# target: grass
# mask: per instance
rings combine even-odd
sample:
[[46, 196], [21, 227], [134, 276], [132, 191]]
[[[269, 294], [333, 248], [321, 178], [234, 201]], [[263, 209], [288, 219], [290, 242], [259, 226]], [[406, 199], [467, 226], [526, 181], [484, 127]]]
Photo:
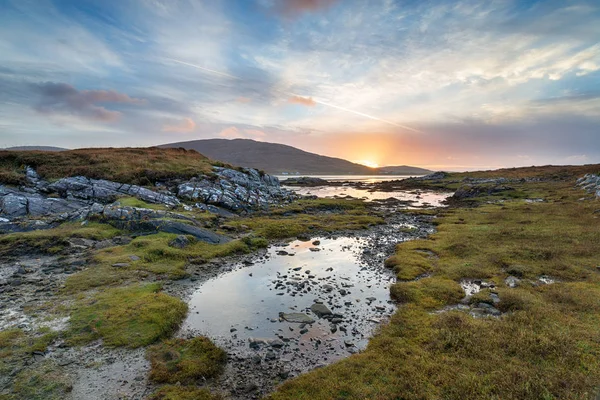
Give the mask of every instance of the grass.
[[23, 370], [16, 375], [12, 387], [12, 392], [4, 397], [0, 394], [0, 399], [13, 400], [19, 400], [23, 399], [32, 400], [61, 400], [67, 398], [72, 390], [72, 384], [70, 376], [64, 372], [52, 361], [47, 360], [31, 367]]
[[383, 219], [377, 216], [370, 215], [336, 214], [300, 214], [290, 217], [282, 217], [268, 216], [237, 219], [229, 222], [229, 224], [236, 227], [241, 230], [242, 225], [251, 229], [255, 235], [269, 239], [278, 239], [294, 237], [300, 235], [310, 232], [331, 232], [341, 230], [351, 230], [364, 229], [372, 225], [383, 223]]
[[0, 254], [8, 253], [16, 249], [21, 248], [35, 249], [37, 251], [47, 253], [57, 253], [63, 250], [69, 246], [68, 238], [83, 238], [97, 240], [102, 240], [111, 238], [120, 234], [121, 231], [107, 224], [95, 223], [90, 222], [85, 225], [78, 223], [65, 223], [52, 229], [32, 231], [29, 232], [5, 234], [0, 236]]
[[[213, 258], [234, 254], [241, 254], [248, 253], [258, 248], [267, 246], [267, 241], [259, 238], [248, 237], [223, 244], [210, 244], [196, 240], [190, 236], [190, 245], [181, 249], [169, 246], [170, 242], [179, 235], [175, 234], [160, 233], [152, 235], [137, 237], [127, 245], [111, 247], [98, 251], [93, 258], [93, 264], [86, 269], [68, 277], [65, 283], [65, 290], [70, 293], [83, 291], [98, 287], [119, 284], [128, 281], [143, 280], [150, 276], [155, 276], [166, 279], [181, 279], [188, 275], [185, 268], [188, 263], [192, 262], [197, 264], [206, 262]], [[129, 265], [116, 268], [111, 265], [121, 263]], [[133, 262], [129, 256], [136, 256], [140, 259]]]
[[224, 398], [222, 396], [210, 393], [208, 390], [200, 388], [182, 386], [178, 385], [166, 385], [161, 388], [150, 396], [147, 400], [220, 400]]
[[176, 149], [163, 149], [154, 148], [94, 148], [55, 152], [33, 151], [0, 151], [0, 182], [15, 184], [24, 183], [23, 166], [29, 166], [34, 167], [40, 176], [49, 180], [56, 180], [64, 177], [81, 175], [89, 178], [110, 180], [125, 183], [143, 185], [153, 185], [155, 182], [178, 178], [185, 179], [202, 174], [207, 174], [211, 173], [213, 165], [223, 165], [212, 161], [194, 150]]
[[135, 197], [123, 197], [118, 199], [119, 204], [124, 207], [130, 207], [143, 208], [156, 210], [160, 210], [164, 211], [169, 208], [161, 204], [154, 204], [148, 203], [142, 200]]
[[31, 357], [32, 352], [36, 351], [40, 352], [44, 352], [48, 346], [56, 337], [56, 333], [42, 330], [35, 335], [27, 334], [20, 329], [14, 329], [0, 331], [0, 375], [4, 375], [9, 373], [15, 364], [21, 364]]
[[[30, 363], [33, 352], [45, 352], [47, 348], [57, 337], [57, 333], [53, 332], [46, 328], [41, 329], [34, 333], [27, 333], [20, 329], [12, 328], [0, 332], [0, 385], [11, 390], [5, 394], [0, 394], [0, 399], [6, 400], [29, 399], [62, 399], [71, 389], [70, 381], [66, 375], [59, 370], [57, 366], [50, 362]], [[8, 376], [16, 370], [16, 375], [8, 380]]]
[[[513, 185], [523, 196], [495, 196], [505, 202], [498, 204], [486, 204], [490, 197], [476, 199], [476, 208], [456, 208], [444, 211], [437, 220], [438, 231], [427, 239], [403, 243], [387, 263], [404, 280], [392, 285], [391, 292], [402, 304], [391, 320], [370, 342], [365, 351], [333, 365], [313, 371], [285, 383], [272, 395], [272, 399], [572, 399], [596, 398], [600, 387], [600, 281], [599, 264], [600, 232], [596, 210], [600, 209], [598, 200], [578, 201], [585, 194], [574, 187], [574, 180], [563, 180], [563, 176], [578, 175], [583, 167], [575, 167], [574, 172], [558, 173], [560, 180], [534, 184], [526, 183]], [[461, 311], [431, 312], [449, 304], [457, 303], [462, 296], [458, 283], [462, 278], [479, 278], [494, 282], [500, 301], [496, 306], [505, 313], [500, 318], [475, 318]], [[522, 278], [520, 287], [510, 289], [503, 284], [508, 274]], [[537, 277], [547, 275], [559, 280], [552, 285], [538, 285]], [[482, 291], [471, 302], [489, 302], [491, 291]], [[521, 199], [533, 195], [545, 198], [545, 202], [530, 204]], [[432, 276], [414, 281], [407, 281], [426, 271]]]
[[147, 356], [151, 363], [150, 380], [159, 383], [174, 383], [191, 384], [197, 381], [214, 377], [222, 372], [227, 356], [223, 350], [216, 346], [207, 337], [197, 337], [188, 340], [182, 339], [172, 339], [166, 340], [159, 344], [150, 347], [147, 352]]
[[110, 347], [123, 346], [134, 348], [151, 344], [162, 338], [167, 337], [175, 331], [187, 314], [187, 306], [183, 301], [160, 292], [160, 284], [141, 284], [124, 287], [106, 289], [88, 297], [84, 297], [76, 301], [71, 311], [70, 317], [69, 342], [73, 344], [82, 344], [102, 337], [104, 345]]

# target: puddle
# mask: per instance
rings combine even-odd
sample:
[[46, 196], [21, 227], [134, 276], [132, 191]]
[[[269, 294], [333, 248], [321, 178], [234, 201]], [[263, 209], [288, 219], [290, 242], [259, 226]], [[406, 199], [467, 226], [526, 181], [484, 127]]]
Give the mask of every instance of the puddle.
[[[392, 314], [395, 308], [389, 297], [389, 286], [394, 280], [393, 275], [379, 264], [375, 266], [364, 261], [363, 256], [370, 254], [368, 239], [343, 237], [336, 239], [315, 238], [309, 242], [294, 241], [284, 246], [271, 246], [265, 255], [248, 266], [239, 265], [237, 269], [205, 282], [191, 297], [189, 315], [182, 330], [208, 336], [235, 358], [252, 358], [257, 365], [264, 361], [281, 360], [292, 374], [303, 372], [320, 365], [328, 364], [365, 348], [369, 338], [380, 322]], [[313, 320], [315, 323], [290, 322], [286, 319]], [[320, 316], [316, 312], [326, 309], [332, 314]], [[312, 306], [321, 302], [323, 306]]]
[[374, 191], [365, 186], [365, 190], [350, 186], [327, 186], [307, 187], [285, 186], [285, 188], [293, 191], [301, 195], [314, 195], [318, 197], [325, 198], [342, 197], [349, 196], [367, 201], [380, 201], [387, 200], [391, 198], [408, 203], [406, 208], [439, 207], [444, 206], [443, 201], [453, 194], [449, 193], [426, 191], [409, 191], [405, 190], [393, 191]]

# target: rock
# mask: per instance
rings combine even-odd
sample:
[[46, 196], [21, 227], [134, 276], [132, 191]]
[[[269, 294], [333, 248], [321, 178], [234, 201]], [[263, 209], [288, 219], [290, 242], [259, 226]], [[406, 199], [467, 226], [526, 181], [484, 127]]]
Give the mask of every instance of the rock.
[[57, 193], [64, 198], [72, 198], [103, 203], [107, 203], [115, 201], [118, 197], [124, 195], [133, 196], [149, 203], [162, 204], [169, 206], [175, 206], [180, 204], [179, 200], [173, 195], [162, 194], [136, 185], [125, 184], [104, 180], [91, 179], [81, 176], [73, 177], [63, 178], [47, 186], [47, 191]]
[[179, 235], [169, 243], [169, 246], [181, 249], [189, 245], [190, 241], [187, 236], [183, 235]]
[[311, 324], [315, 322], [315, 320], [309, 316], [303, 313], [286, 313], [280, 312], [279, 314], [280, 318], [288, 322], [295, 323]]
[[136, 261], [140, 260], [140, 257], [136, 255], [129, 255], [129, 259], [132, 261]]
[[415, 178], [413, 179], [420, 180], [440, 180], [445, 178], [449, 176], [449, 174], [445, 172], [441, 171], [438, 171], [427, 175]]
[[112, 224], [120, 228], [136, 232], [142, 232], [157, 231], [182, 235], [190, 235], [201, 241], [213, 244], [227, 243], [232, 239], [217, 234], [212, 231], [177, 221], [165, 220], [134, 220], [132, 221], [111, 221]]
[[280, 348], [284, 346], [285, 345], [283, 341], [279, 339], [261, 338], [250, 338], [248, 339], [249, 343], [249, 347], [254, 349], [258, 349], [262, 346], [269, 346], [275, 348]]
[[510, 288], [514, 288], [518, 286], [519, 286], [521, 280], [511, 275], [512, 276], [508, 276], [505, 280], [505, 284]]
[[127, 263], [116, 263], [112, 264], [112, 267], [119, 268], [125, 268], [129, 266], [131, 264]]
[[462, 186], [450, 197], [457, 200], [460, 200], [485, 195], [489, 195], [497, 193], [504, 191], [512, 190], [512, 187], [507, 186], [487, 185], [476, 185], [468, 184]]
[[316, 314], [317, 316], [322, 317], [326, 315], [331, 315], [332, 311], [326, 306], [324, 304], [314, 303], [310, 308], [312, 312]]
[[260, 173], [255, 169], [244, 168], [240, 170], [218, 167], [213, 168], [215, 176], [210, 178], [206, 177], [199, 177], [178, 185], [177, 193], [179, 197], [191, 200], [198, 200], [205, 204], [210, 204], [236, 211], [266, 208], [271, 204], [289, 201], [298, 196], [292, 192], [281, 188], [278, 179], [272, 176]]
[[323, 286], [322, 284], [322, 289], [326, 292], [330, 292], [334, 290], [335, 289], [332, 285], [328, 284], [324, 284]]
[[293, 186], [323, 186], [328, 184], [328, 181], [320, 178], [312, 177], [293, 177], [280, 182], [284, 185]]
[[317, 246], [321, 244], [322, 243], [318, 240], [316, 240], [312, 242], [312, 245]]

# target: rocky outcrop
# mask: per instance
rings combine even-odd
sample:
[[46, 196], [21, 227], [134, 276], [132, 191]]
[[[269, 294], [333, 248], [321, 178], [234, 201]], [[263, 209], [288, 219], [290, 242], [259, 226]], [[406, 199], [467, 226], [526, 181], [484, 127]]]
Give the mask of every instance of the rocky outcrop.
[[11, 189], [0, 185], [0, 216], [10, 219], [29, 215], [34, 217], [47, 216], [62, 213], [75, 211], [88, 204], [78, 200], [68, 200], [59, 198], [47, 197], [35, 192], [31, 193], [23, 191]]
[[[173, 192], [163, 186], [158, 190], [152, 190], [140, 186], [125, 184], [99, 179], [91, 179], [81, 176], [62, 178], [52, 184], [40, 178], [32, 168], [27, 167], [25, 172], [28, 185], [18, 188], [11, 188], [0, 185], [0, 217], [10, 220], [26, 216], [41, 217], [69, 214], [69, 218], [78, 213], [82, 219], [86, 219], [88, 213], [99, 213], [99, 207], [111, 203], [123, 196], [132, 196], [149, 203], [160, 204], [171, 207], [181, 204], [180, 199], [195, 202], [195, 207], [212, 212], [218, 211], [218, 215], [231, 216], [226, 210], [235, 211], [245, 211], [267, 207], [272, 204], [289, 201], [296, 197], [292, 192], [281, 188], [278, 179], [272, 176], [260, 173], [254, 169], [244, 169], [240, 171], [227, 168], [214, 167], [214, 175], [207, 176], [203, 175], [184, 183], [172, 184]], [[112, 209], [102, 209], [101, 213], [110, 214]], [[119, 208], [120, 212], [131, 212], [126, 208]]]
[[272, 204], [293, 200], [295, 196], [292, 192], [282, 189], [277, 178], [266, 174], [262, 174], [254, 169], [244, 169], [240, 171], [226, 168], [214, 167], [215, 176], [203, 176], [178, 185], [177, 194], [179, 198], [223, 207], [230, 210], [239, 211], [254, 209], [265, 208]]
[[324, 186], [329, 184], [328, 181], [320, 178], [312, 177], [293, 177], [281, 182], [282, 184], [292, 186], [310, 186], [308, 187], [317, 186]]
[[486, 195], [490, 195], [498, 193], [505, 191], [512, 190], [511, 187], [502, 185], [498, 186], [494, 185], [474, 185], [468, 184], [460, 187], [454, 194], [450, 199], [459, 200], [466, 199]]
[[165, 194], [154, 191], [135, 185], [124, 184], [103, 180], [89, 179], [82, 176], [64, 178], [46, 186], [46, 191], [59, 194], [63, 198], [105, 203], [114, 201], [121, 196], [133, 196], [149, 203], [162, 204], [169, 206], [175, 206], [181, 203], [173, 194]]
[[600, 198], [600, 175], [592, 174], [586, 174], [585, 176], [577, 180], [577, 185], [579, 186], [587, 192], [591, 194], [595, 194], [596, 197]]

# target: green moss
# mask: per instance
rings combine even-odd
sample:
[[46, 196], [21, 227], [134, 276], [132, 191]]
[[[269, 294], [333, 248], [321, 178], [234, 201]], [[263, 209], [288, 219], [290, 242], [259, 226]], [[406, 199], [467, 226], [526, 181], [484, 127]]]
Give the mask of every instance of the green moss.
[[166, 340], [159, 344], [153, 346], [148, 349], [147, 356], [151, 363], [150, 379], [159, 383], [175, 383], [179, 382], [185, 384], [193, 383], [198, 380], [211, 378], [221, 373], [223, 366], [227, 358], [226, 352], [216, 346], [207, 337], [197, 337], [189, 340], [181, 339], [174, 339]]
[[202, 389], [193, 387], [189, 387], [177, 385], [168, 385], [161, 388], [150, 396], [148, 400], [221, 400], [222, 396], [210, 393], [207, 389]]
[[293, 217], [256, 217], [231, 221], [230, 224], [239, 228], [243, 225], [247, 226], [258, 236], [270, 239], [277, 239], [294, 237], [309, 232], [331, 232], [341, 230], [349, 230], [364, 229], [372, 225], [382, 223], [383, 219], [379, 217], [370, 215], [362, 214], [357, 215], [351, 214], [318, 214], [314, 215], [306, 214], [299, 214]]
[[64, 223], [52, 229], [44, 230], [39, 230], [21, 233], [13, 233], [0, 236], [0, 254], [9, 252], [17, 248], [25, 247], [52, 254], [59, 253], [69, 246], [68, 238], [83, 238], [95, 240], [102, 240], [111, 238], [120, 234], [121, 231], [107, 224], [95, 223], [88, 223], [84, 225], [77, 223]]
[[70, 314], [69, 342], [73, 344], [84, 343], [101, 337], [106, 346], [118, 346], [137, 347], [150, 344], [173, 333], [185, 317], [187, 310], [187, 305], [178, 299], [159, 292], [160, 284], [147, 284], [108, 289], [89, 297], [77, 300]]
[[[119, 284], [128, 281], [134, 281], [146, 278], [152, 275], [167, 279], [181, 279], [188, 275], [185, 268], [188, 263], [202, 263], [214, 258], [234, 254], [243, 254], [268, 245], [264, 239], [251, 237], [216, 245], [198, 241], [190, 236], [190, 244], [182, 249], [169, 246], [170, 242], [179, 235], [160, 233], [152, 235], [137, 237], [127, 245], [108, 248], [98, 251], [93, 258], [93, 264], [86, 269], [70, 276], [65, 283], [65, 290], [70, 293], [87, 290], [96, 287]], [[125, 266], [113, 267], [114, 264], [128, 264]], [[138, 256], [138, 260], [133, 261], [130, 256]]]
[[148, 209], [159, 210], [167, 210], [167, 207], [161, 204], [156, 204], [148, 203], [135, 197], [122, 197], [124, 198], [119, 198], [118, 202], [119, 202], [121, 206], [128, 207], [144, 208]]
[[413, 303], [429, 309], [438, 307], [449, 304], [454, 304], [461, 300], [464, 296], [464, 292], [461, 286], [457, 282], [447, 279], [431, 277], [412, 282], [400, 282], [392, 285], [390, 289], [392, 297], [401, 303]]
[[14, 400], [22, 399], [33, 400], [61, 400], [67, 398], [72, 389], [72, 385], [71, 378], [55, 363], [51, 361], [43, 361], [42, 363], [30, 367], [22, 371], [15, 376], [11, 394], [7, 396], [7, 399]]

